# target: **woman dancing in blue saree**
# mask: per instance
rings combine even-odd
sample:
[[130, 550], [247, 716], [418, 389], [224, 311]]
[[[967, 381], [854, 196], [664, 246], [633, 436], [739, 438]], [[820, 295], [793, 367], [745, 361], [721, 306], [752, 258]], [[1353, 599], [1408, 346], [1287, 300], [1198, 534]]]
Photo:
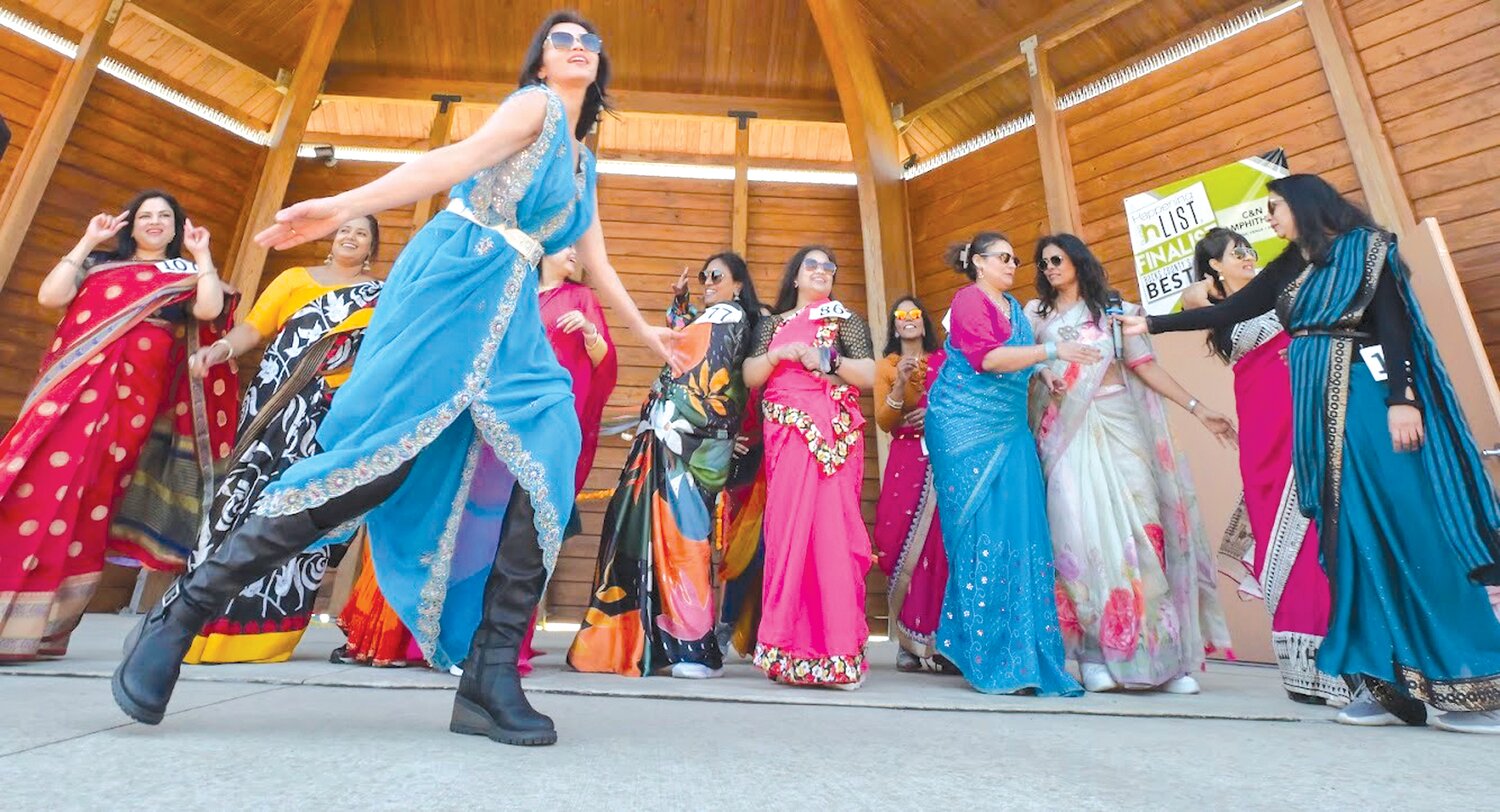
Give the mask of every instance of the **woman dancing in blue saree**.
[[[1042, 472], [1027, 418], [1028, 385], [1040, 362], [1059, 357], [1085, 364], [1099, 361], [1099, 350], [1073, 342], [1038, 347], [1021, 304], [1009, 294], [1017, 266], [1013, 245], [1000, 233], [982, 231], [968, 243], [950, 248], [948, 263], [975, 283], [959, 290], [953, 299], [946, 360], [930, 392], [926, 431], [950, 571], [936, 638], [938, 651], [956, 664], [973, 687], [982, 692], [1077, 696], [1083, 689], [1067, 671], [1055, 596], [1056, 583]], [[1049, 388], [1060, 383], [1051, 372], [1042, 373]]]
[[1274, 231], [1293, 244], [1245, 287], [1216, 305], [1166, 317], [1124, 317], [1125, 330], [1134, 334], [1225, 327], [1274, 309], [1291, 336], [1288, 359], [1293, 391], [1293, 466], [1303, 513], [1316, 522], [1333, 598], [1329, 630], [1316, 658], [1319, 669], [1365, 688], [1337, 717], [1342, 723], [1369, 726], [1425, 723], [1427, 704], [1445, 712], [1434, 725], [1458, 732], [1500, 733], [1500, 626], [1484, 586], [1500, 584], [1500, 505], [1397, 252], [1396, 241], [1316, 175], [1293, 175], [1269, 183], [1268, 216]]
[[146, 724], [160, 723], [194, 631], [243, 586], [361, 519], [370, 525], [372, 559], [382, 591], [416, 637], [426, 658], [439, 668], [465, 663], [449, 729], [510, 744], [549, 745], [557, 738], [552, 720], [531, 708], [522, 691], [516, 665], [520, 645], [573, 513], [574, 469], [581, 442], [567, 374], [556, 361], [540, 323], [536, 267], [542, 255], [573, 243], [603, 297], [663, 360], [671, 331], [647, 325], [608, 260], [596, 211], [594, 160], [580, 141], [601, 114], [609, 71], [601, 40], [590, 25], [572, 14], [554, 14], [535, 34], [517, 90], [473, 137], [435, 150], [356, 190], [287, 208], [257, 240], [282, 249], [323, 236], [353, 216], [407, 204], [455, 183], [449, 207], [414, 236], [391, 271], [356, 365], [317, 434], [321, 452], [292, 466], [263, 495], [249, 519], [189, 575], [180, 580], [132, 637], [112, 683], [116, 701], [127, 714]]

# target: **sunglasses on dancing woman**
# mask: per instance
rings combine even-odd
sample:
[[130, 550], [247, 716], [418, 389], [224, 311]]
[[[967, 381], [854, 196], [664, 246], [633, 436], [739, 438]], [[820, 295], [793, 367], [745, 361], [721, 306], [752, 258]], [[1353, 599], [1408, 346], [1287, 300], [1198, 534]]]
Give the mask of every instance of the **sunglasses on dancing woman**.
[[922, 317], [923, 311], [919, 308], [913, 307], [908, 309], [895, 309], [892, 314], [895, 319], [900, 321], [917, 320]]
[[603, 42], [599, 35], [589, 32], [577, 35], [569, 31], [553, 31], [547, 35], [547, 42], [554, 48], [560, 50], [570, 50], [575, 47], [575, 42], [588, 52], [596, 54], [602, 52]]
[[725, 274], [723, 270], [715, 268], [713, 269], [703, 270], [698, 273], [698, 279], [701, 284], [717, 284], [725, 278]]

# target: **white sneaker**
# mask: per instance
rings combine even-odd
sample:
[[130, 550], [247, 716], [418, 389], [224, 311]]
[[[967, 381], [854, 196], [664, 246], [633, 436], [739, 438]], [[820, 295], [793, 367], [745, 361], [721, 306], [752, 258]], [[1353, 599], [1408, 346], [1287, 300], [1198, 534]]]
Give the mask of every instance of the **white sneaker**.
[[1118, 682], [1110, 675], [1106, 666], [1101, 663], [1080, 663], [1080, 669], [1083, 683], [1086, 690], [1090, 692], [1108, 692], [1117, 690], [1119, 686]]
[[671, 666], [671, 676], [675, 678], [690, 679], [706, 679], [723, 677], [723, 669], [712, 669], [705, 665], [698, 663], [678, 663]]
[[1337, 713], [1336, 722], [1348, 725], [1373, 727], [1400, 725], [1404, 724], [1398, 717], [1388, 711], [1367, 692], [1361, 691], [1352, 701]]
[[1433, 720], [1433, 725], [1441, 729], [1453, 732], [1487, 734], [1500, 734], [1500, 711], [1492, 710], [1488, 711], [1452, 711], [1442, 714]]
[[461, 666], [457, 665], [452, 665], [448, 670], [451, 675], [457, 677], [463, 677], [463, 670]]
[[1192, 675], [1182, 675], [1158, 686], [1160, 690], [1165, 693], [1183, 695], [1195, 695], [1200, 693], [1201, 689], [1199, 684]]
[[829, 687], [840, 690], [847, 691], [852, 691], [857, 690], [862, 687], [863, 683], [862, 678], [860, 681], [849, 683], [839, 683], [829, 684]]

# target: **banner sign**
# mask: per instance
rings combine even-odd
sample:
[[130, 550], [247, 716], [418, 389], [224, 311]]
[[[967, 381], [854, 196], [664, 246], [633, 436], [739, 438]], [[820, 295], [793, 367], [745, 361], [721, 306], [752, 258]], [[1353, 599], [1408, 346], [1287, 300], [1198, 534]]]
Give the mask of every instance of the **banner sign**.
[[1193, 266], [1195, 244], [1213, 227], [1231, 228], [1248, 238], [1264, 262], [1278, 254], [1286, 244], [1271, 231], [1266, 219], [1266, 183], [1289, 174], [1285, 153], [1278, 149], [1265, 155], [1245, 159], [1130, 197], [1124, 201], [1142, 304], [1149, 315], [1165, 315], [1179, 310], [1182, 292], [1198, 278]]

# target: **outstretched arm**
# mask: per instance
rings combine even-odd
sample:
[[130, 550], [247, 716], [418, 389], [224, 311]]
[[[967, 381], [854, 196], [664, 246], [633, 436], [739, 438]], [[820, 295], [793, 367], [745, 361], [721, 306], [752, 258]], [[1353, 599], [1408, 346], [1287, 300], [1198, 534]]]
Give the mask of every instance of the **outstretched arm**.
[[474, 135], [457, 143], [428, 152], [373, 181], [335, 196], [304, 201], [277, 212], [276, 223], [257, 234], [256, 239], [261, 245], [282, 250], [324, 237], [352, 218], [406, 205], [446, 190], [483, 168], [502, 162], [530, 145], [541, 132], [546, 114], [547, 94], [535, 92], [516, 95], [508, 99]]
[[609, 260], [606, 249], [596, 205], [593, 221], [576, 245], [580, 263], [588, 270], [588, 280], [602, 299], [616, 310], [623, 318], [627, 326], [641, 337], [646, 346], [667, 362], [671, 362], [669, 346], [674, 334], [670, 328], [653, 326], [646, 322]]

